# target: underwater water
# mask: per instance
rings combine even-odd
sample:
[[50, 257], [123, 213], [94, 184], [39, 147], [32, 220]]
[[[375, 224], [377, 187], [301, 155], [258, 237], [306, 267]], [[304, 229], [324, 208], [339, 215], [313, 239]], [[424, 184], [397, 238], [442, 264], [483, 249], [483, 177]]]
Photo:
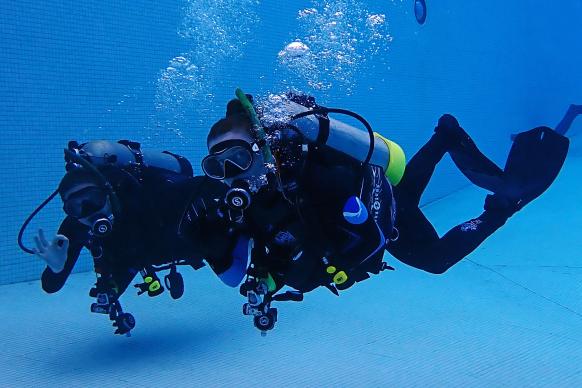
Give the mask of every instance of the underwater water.
[[[144, 148], [165, 149], [188, 157], [199, 175], [208, 129], [223, 113], [237, 86], [261, 100], [291, 89], [311, 94], [323, 105], [350, 109], [364, 116], [378, 132], [400, 144], [410, 158], [431, 135], [441, 114], [453, 113], [485, 154], [502, 166], [511, 145], [510, 134], [542, 125], [555, 126], [571, 103], [582, 104], [581, 1], [571, 0], [555, 3], [539, 0], [468, 2], [426, 0], [427, 18], [421, 26], [414, 14], [419, 1], [309, 0], [286, 1], [232, 0], [135, 1], [126, 3], [109, 0], [89, 4], [67, 1], [8, 1], [0, 3], [0, 98], [1, 160], [0, 294], [5, 350], [0, 356], [1, 386], [222, 386], [260, 384], [279, 386], [572, 386], [582, 386], [582, 317], [581, 212], [578, 202], [582, 186], [581, 118], [570, 128], [571, 148], [564, 168], [550, 190], [520, 212], [471, 255], [442, 276], [431, 275], [402, 264], [387, 254], [385, 258], [397, 271], [375, 276], [336, 297], [326, 290], [314, 291], [301, 303], [280, 303], [278, 326], [263, 339], [241, 311], [243, 300], [236, 290], [223, 286], [208, 267], [196, 272], [185, 270], [186, 292], [182, 299], [138, 297], [129, 289], [121, 300], [138, 321], [132, 337], [114, 336], [107, 318], [89, 313], [89, 290], [95, 279], [89, 254], [85, 252], [63, 290], [51, 296], [42, 292], [38, 280], [45, 265], [37, 258], [20, 252], [15, 240], [23, 220], [57, 185], [64, 172], [63, 151], [69, 140], [128, 139], [141, 142]], [[440, 164], [423, 199], [424, 211], [440, 233], [481, 212], [486, 192], [471, 186], [448, 159]], [[54, 200], [31, 224], [23, 239], [30, 246], [35, 229], [42, 227], [52, 237], [64, 215], [59, 202]]]

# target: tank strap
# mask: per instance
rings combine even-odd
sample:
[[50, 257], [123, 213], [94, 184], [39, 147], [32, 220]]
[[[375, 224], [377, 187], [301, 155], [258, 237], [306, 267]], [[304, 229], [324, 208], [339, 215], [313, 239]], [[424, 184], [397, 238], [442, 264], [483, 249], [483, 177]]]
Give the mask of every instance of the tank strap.
[[330, 131], [330, 119], [324, 116], [318, 115], [316, 116], [319, 122], [319, 130], [318, 135], [316, 139], [317, 144], [325, 145], [326, 144], [329, 137]]
[[127, 147], [131, 151], [134, 156], [135, 160], [135, 164], [130, 166], [131, 172], [133, 176], [134, 173], [136, 177], [141, 183], [142, 177], [142, 173], [144, 166], [144, 161], [143, 154], [141, 151], [141, 143], [135, 142], [128, 140], [119, 140], [118, 143]]
[[121, 140], [117, 143], [124, 145], [135, 155], [136, 159], [136, 163], [140, 165], [143, 165], [143, 155], [141, 151], [141, 145], [140, 143], [127, 140]]

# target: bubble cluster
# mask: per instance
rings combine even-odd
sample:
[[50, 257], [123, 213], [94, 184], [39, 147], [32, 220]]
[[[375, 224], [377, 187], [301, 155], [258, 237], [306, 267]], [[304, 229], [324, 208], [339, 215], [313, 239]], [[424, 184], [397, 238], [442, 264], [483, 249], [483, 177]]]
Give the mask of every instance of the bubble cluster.
[[304, 43], [299, 40], [288, 44], [283, 50], [279, 52], [279, 56], [283, 61], [287, 58], [295, 59], [306, 56], [310, 54], [310, 50], [308, 46]]
[[212, 91], [224, 78], [222, 63], [237, 60], [243, 54], [243, 50], [249, 39], [254, 25], [258, 22], [257, 8], [260, 3], [256, 0], [188, 0], [184, 9], [184, 17], [178, 29], [178, 34], [187, 44], [189, 50], [169, 60], [168, 66], [160, 72], [157, 82], [156, 107], [159, 127], [168, 129], [183, 138], [185, 134], [179, 129], [184, 126], [185, 116], [195, 115], [198, 124], [202, 125], [204, 118], [217, 116], [217, 108]]
[[[205, 72], [201, 70], [199, 66], [191, 62], [184, 54], [171, 59], [167, 68], [162, 71], [157, 83], [156, 108], [162, 121], [159, 125], [170, 130], [179, 137], [184, 138], [183, 134], [179, 128], [184, 116], [185, 110], [192, 105], [193, 100], [200, 99], [204, 89], [205, 79]], [[203, 99], [208, 100], [209, 96], [204, 94]]]
[[242, 48], [247, 42], [244, 38], [251, 35], [252, 26], [258, 21], [257, 7], [260, 3], [256, 0], [188, 0], [183, 21], [178, 31], [179, 35], [190, 42], [191, 46], [198, 52], [207, 56], [208, 60], [214, 60], [229, 57], [239, 57], [242, 53]]
[[343, 88], [345, 93], [350, 93], [355, 86], [356, 75], [362, 70], [365, 64], [379, 54], [388, 50], [392, 38], [388, 31], [386, 15], [368, 11], [363, 2], [358, 0], [313, 0], [312, 7], [300, 10], [297, 15], [300, 27], [299, 36], [281, 50], [278, 56], [280, 72], [287, 73], [288, 82], [300, 87], [318, 90], [327, 90], [333, 87]]
[[289, 114], [285, 104], [287, 97], [284, 93], [277, 94], [273, 93], [270, 93], [264, 96], [256, 96], [255, 101], [261, 114], [261, 122], [266, 126], [272, 126], [277, 123], [289, 121]]
[[385, 15], [383, 14], [374, 14], [368, 16], [367, 21], [368, 26], [372, 28], [374, 27], [383, 25], [385, 22]]

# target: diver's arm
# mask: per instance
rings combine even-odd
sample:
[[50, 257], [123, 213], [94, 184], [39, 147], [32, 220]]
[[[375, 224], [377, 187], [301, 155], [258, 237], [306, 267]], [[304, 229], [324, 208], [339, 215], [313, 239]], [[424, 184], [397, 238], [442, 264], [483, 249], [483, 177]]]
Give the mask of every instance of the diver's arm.
[[178, 223], [178, 237], [184, 240], [189, 248], [188, 256], [193, 259], [200, 260], [205, 259], [217, 276], [227, 285], [231, 287], [237, 287], [245, 275], [248, 263], [249, 239], [242, 230], [243, 225], [236, 225], [228, 220], [225, 211], [222, 206], [227, 188], [223, 183], [203, 176], [198, 176], [176, 185], [177, 190], [188, 193], [186, 207], [181, 215], [181, 219]]
[[555, 129], [556, 132], [562, 135], [565, 135], [578, 115], [582, 115], [582, 105], [577, 105], [571, 104], [569, 107], [565, 115], [558, 124]]
[[[207, 256], [206, 260], [209, 264], [211, 268], [223, 283], [230, 287], [238, 287], [246, 275], [249, 261], [250, 246], [251, 242], [247, 236], [241, 234], [236, 241], [232, 250], [227, 255], [223, 255], [220, 257]], [[218, 252], [218, 250], [214, 248], [214, 252]]]
[[65, 236], [69, 239], [69, 245], [67, 251], [67, 258], [63, 270], [56, 273], [52, 271], [50, 267], [46, 267], [41, 277], [41, 282], [43, 290], [48, 293], [54, 293], [58, 291], [62, 288], [71, 272], [79, 256], [87, 237], [86, 233], [87, 229], [77, 221], [69, 217], [67, 217], [60, 226], [58, 233]]

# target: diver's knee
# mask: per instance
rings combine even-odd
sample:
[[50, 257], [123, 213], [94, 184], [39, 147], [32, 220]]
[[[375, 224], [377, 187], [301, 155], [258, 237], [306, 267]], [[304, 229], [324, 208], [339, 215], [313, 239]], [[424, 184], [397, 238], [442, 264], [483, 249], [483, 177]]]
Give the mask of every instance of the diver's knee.
[[445, 273], [450, 267], [440, 266], [438, 267], [432, 267], [424, 269], [427, 272], [436, 275], [441, 275]]
[[441, 275], [448, 271], [454, 264], [458, 262], [458, 260], [453, 260], [442, 258], [434, 263], [432, 263], [424, 269], [425, 271], [435, 275]]
[[446, 113], [448, 114], [443, 114], [439, 119], [438, 121], [437, 128], [454, 129], [459, 128], [460, 126], [458, 121], [453, 115]]

